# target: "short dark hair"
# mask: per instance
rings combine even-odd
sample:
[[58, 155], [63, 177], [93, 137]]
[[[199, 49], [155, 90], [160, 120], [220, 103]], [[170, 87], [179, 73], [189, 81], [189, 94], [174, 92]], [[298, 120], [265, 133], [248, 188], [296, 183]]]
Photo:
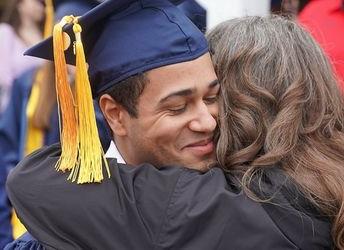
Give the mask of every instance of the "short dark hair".
[[131, 117], [137, 118], [138, 114], [137, 107], [138, 99], [142, 93], [148, 81], [148, 79], [145, 73], [141, 73], [130, 77], [124, 80], [110, 88], [107, 92], [115, 101], [124, 107]]

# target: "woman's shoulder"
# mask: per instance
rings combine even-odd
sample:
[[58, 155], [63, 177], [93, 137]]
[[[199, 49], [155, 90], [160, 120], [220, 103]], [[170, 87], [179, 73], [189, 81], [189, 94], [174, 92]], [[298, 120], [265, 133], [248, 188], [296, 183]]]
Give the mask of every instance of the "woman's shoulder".
[[[234, 249], [248, 249], [252, 246], [260, 245], [262, 249], [280, 249], [281, 245], [285, 245], [285, 249], [332, 249], [331, 221], [319, 211], [304, 195], [300, 187], [283, 171], [278, 168], [269, 169], [258, 182], [253, 181], [252, 191], [257, 195], [256, 199], [244, 192], [240, 184], [240, 177], [226, 172], [217, 167], [203, 173], [186, 170], [181, 174], [176, 183], [169, 204], [169, 209], [165, 219], [164, 230], [165, 239], [177, 238], [179, 243], [187, 240], [186, 236], [201, 244], [208, 245], [207, 249], [215, 248], [220, 249], [228, 249], [229, 244]], [[198, 228], [198, 233], [204, 235], [212, 235], [214, 245], [195, 238], [197, 236], [190, 236], [188, 232], [194, 228]], [[244, 248], [242, 238], [248, 244]], [[207, 225], [200, 229], [199, 225]]]
[[260, 204], [270, 218], [283, 234], [297, 246], [302, 249], [332, 249], [331, 226], [331, 222], [329, 218], [307, 198], [302, 189], [285, 171], [278, 167], [273, 167], [263, 171], [261, 177], [257, 180], [253, 179], [251, 188], [257, 197], [261, 200]]

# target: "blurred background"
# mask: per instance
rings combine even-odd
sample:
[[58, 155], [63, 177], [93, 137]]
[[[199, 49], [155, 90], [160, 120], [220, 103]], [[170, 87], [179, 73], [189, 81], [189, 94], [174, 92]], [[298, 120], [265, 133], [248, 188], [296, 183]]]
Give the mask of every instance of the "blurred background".
[[[7, 243], [21, 235], [25, 230], [16, 219], [6, 194], [5, 184], [8, 173], [25, 155], [42, 146], [54, 143], [59, 140], [59, 135], [57, 109], [53, 67], [50, 63], [41, 60], [22, 56], [25, 50], [51, 34], [53, 23], [59, 20], [62, 16], [70, 14], [80, 15], [96, 5], [96, 1], [88, 0], [0, 0], [0, 250]], [[179, 7], [204, 33], [221, 22], [232, 18], [250, 15], [266, 16], [272, 13], [280, 15], [286, 15], [298, 22], [313, 35], [328, 55], [338, 78], [338, 84], [344, 91], [344, 0], [185, 0]], [[98, 125], [101, 136], [108, 137], [106, 129], [100, 116]]]

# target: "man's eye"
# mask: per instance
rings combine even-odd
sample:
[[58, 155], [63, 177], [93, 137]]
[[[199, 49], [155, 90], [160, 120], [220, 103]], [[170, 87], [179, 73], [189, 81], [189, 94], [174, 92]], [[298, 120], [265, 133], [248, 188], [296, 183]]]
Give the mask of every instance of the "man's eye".
[[212, 104], [217, 102], [218, 100], [218, 95], [214, 95], [216, 96], [211, 96], [204, 99], [205, 103], [208, 104]]
[[182, 105], [184, 106], [180, 106], [167, 109], [174, 115], [180, 114], [184, 112], [186, 109], [187, 105]]

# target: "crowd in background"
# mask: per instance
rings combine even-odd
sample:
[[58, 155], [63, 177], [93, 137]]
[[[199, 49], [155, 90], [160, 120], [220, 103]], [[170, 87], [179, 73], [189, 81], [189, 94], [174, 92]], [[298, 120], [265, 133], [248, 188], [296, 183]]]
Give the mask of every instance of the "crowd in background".
[[[59, 140], [59, 136], [55, 89], [53, 84], [43, 84], [54, 79], [49, 72], [53, 72], [53, 66], [36, 59], [23, 56], [24, 51], [47, 36], [43, 26], [47, 27], [47, 20], [49, 16], [48, 1], [38, 0], [0, 0], [0, 13], [1, 17], [0, 32], [0, 249], [14, 237], [18, 237], [21, 233], [13, 234], [10, 220], [12, 212], [5, 191], [5, 181], [9, 170], [15, 166], [22, 157], [45, 144], [50, 144]], [[271, 0], [271, 13], [290, 15], [297, 19], [305, 28], [309, 30], [328, 55], [337, 74], [338, 82], [344, 91], [344, 0]], [[196, 15], [189, 12], [189, 18], [194, 17], [197, 26], [205, 31], [206, 26], [205, 9], [200, 6]], [[189, 6], [183, 6], [184, 11], [188, 11]]]

